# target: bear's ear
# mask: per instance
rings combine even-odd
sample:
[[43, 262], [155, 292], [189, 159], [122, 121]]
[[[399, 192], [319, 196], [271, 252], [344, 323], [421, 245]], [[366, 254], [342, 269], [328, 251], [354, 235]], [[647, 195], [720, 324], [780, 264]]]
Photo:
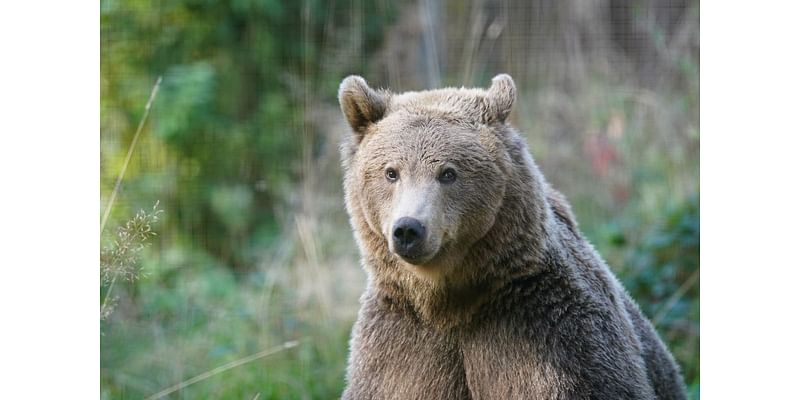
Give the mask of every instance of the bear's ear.
[[504, 122], [510, 113], [515, 102], [516, 98], [516, 89], [513, 79], [507, 74], [499, 74], [492, 79], [492, 83], [487, 92], [487, 96], [489, 101], [489, 108], [487, 118], [487, 123], [496, 122]]
[[343, 80], [339, 88], [338, 97], [341, 109], [349, 124], [360, 141], [369, 125], [378, 121], [383, 117], [386, 111], [389, 99], [387, 93], [376, 91], [370, 88], [364, 79], [359, 76], [351, 75]]

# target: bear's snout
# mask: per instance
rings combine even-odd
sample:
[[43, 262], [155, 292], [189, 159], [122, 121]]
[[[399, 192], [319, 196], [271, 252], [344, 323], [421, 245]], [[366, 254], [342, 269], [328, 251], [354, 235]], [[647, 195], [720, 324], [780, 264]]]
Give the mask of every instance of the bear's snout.
[[413, 260], [419, 257], [425, 240], [426, 230], [420, 221], [414, 218], [406, 217], [402, 217], [394, 225], [392, 231], [392, 236], [394, 243], [394, 247], [397, 254], [404, 258]]

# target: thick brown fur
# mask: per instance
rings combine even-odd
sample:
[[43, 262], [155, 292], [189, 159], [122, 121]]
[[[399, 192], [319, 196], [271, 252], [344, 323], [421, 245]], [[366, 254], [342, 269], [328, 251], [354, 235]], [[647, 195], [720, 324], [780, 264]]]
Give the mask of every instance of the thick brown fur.
[[[685, 390], [677, 365], [651, 325], [581, 233], [565, 198], [547, 183], [533, 161], [522, 138], [506, 121], [517, 95], [512, 78], [498, 74], [488, 90], [455, 88], [397, 94], [371, 89], [361, 77], [347, 77], [338, 91], [342, 110], [353, 131], [342, 146], [346, 205], [369, 279], [358, 318], [353, 329], [345, 399], [685, 399]], [[419, 192], [431, 214], [430, 257], [415, 265], [392, 252], [387, 228], [397, 216], [398, 197], [411, 191]], [[458, 180], [445, 186], [435, 178], [448, 165], [457, 170]], [[384, 175], [388, 165], [399, 172], [398, 182], [388, 182]]]

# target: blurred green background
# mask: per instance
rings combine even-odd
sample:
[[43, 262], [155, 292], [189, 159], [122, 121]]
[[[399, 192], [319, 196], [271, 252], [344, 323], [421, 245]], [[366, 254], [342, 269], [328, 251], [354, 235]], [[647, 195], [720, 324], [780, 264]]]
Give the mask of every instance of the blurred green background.
[[[655, 324], [680, 364], [693, 399], [699, 396], [699, 1], [540, 0], [493, 1], [420, 0], [412, 3], [383, 0], [318, 1], [238, 0], [102, 0], [101, 11], [101, 216], [107, 211], [119, 172], [125, 172], [101, 235], [101, 394], [108, 399], [145, 398], [173, 386], [165, 398], [236, 398], [240, 399], [337, 398], [343, 388], [349, 335], [365, 280], [343, 206], [338, 142], [348, 132], [335, 98], [340, 79], [352, 73], [364, 76], [372, 86], [404, 91], [446, 86], [487, 86], [495, 73], [509, 72], [518, 84], [519, 99], [511, 119], [525, 137], [545, 176], [571, 200], [582, 229]], [[158, 76], [164, 77], [136, 143], [132, 144]]]

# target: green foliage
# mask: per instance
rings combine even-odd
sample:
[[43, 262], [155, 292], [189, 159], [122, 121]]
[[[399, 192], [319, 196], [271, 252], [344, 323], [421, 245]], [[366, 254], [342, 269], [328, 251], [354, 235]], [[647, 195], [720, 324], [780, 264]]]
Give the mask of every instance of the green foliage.
[[342, 388], [350, 323], [331, 323], [317, 313], [309, 313], [292, 294], [279, 288], [271, 289], [273, 276], [238, 282], [226, 267], [209, 267], [187, 269], [176, 275], [168, 271], [154, 270], [153, 276], [139, 283], [136, 314], [113, 318], [104, 325], [104, 334], [101, 338], [101, 385], [103, 399], [140, 399], [220, 366], [295, 339], [299, 340], [298, 346], [240, 366], [185, 388], [171, 398], [253, 398], [258, 393], [260, 399], [337, 398]]
[[[280, 2], [273, 0], [101, 2], [102, 59], [101, 66], [103, 189], [109, 188], [118, 163], [130, 142], [130, 129], [140, 117], [147, 91], [160, 74], [164, 80], [152, 113], [150, 128], [136, 153], [141, 154], [125, 177], [126, 198], [160, 198], [169, 217], [165, 222], [171, 238], [178, 234], [198, 241], [207, 252], [235, 269], [251, 269], [256, 262], [254, 246], [265, 242], [248, 240], [253, 234], [278, 236], [276, 211], [288, 202], [287, 187], [301, 175], [301, 130], [305, 129], [305, 98], [319, 97], [317, 81], [334, 82], [348, 70], [362, 68], [363, 56], [335, 65], [320, 63], [323, 52], [347, 47], [351, 42], [339, 40], [353, 21], [348, 4], [317, 1]], [[382, 26], [392, 18], [392, 10], [374, 0], [361, 3], [368, 22], [361, 30], [364, 50], [368, 52], [382, 40]], [[123, 205], [114, 216], [122, 218], [137, 205]], [[330, 87], [322, 85], [328, 97]]]
[[618, 267], [617, 272], [624, 285], [646, 315], [654, 324], [681, 366], [687, 384], [692, 392], [699, 391], [699, 337], [700, 287], [699, 283], [700, 259], [700, 232], [699, 195], [695, 195], [654, 216], [645, 216], [631, 212], [592, 233], [599, 251], [605, 255], [612, 267]]

